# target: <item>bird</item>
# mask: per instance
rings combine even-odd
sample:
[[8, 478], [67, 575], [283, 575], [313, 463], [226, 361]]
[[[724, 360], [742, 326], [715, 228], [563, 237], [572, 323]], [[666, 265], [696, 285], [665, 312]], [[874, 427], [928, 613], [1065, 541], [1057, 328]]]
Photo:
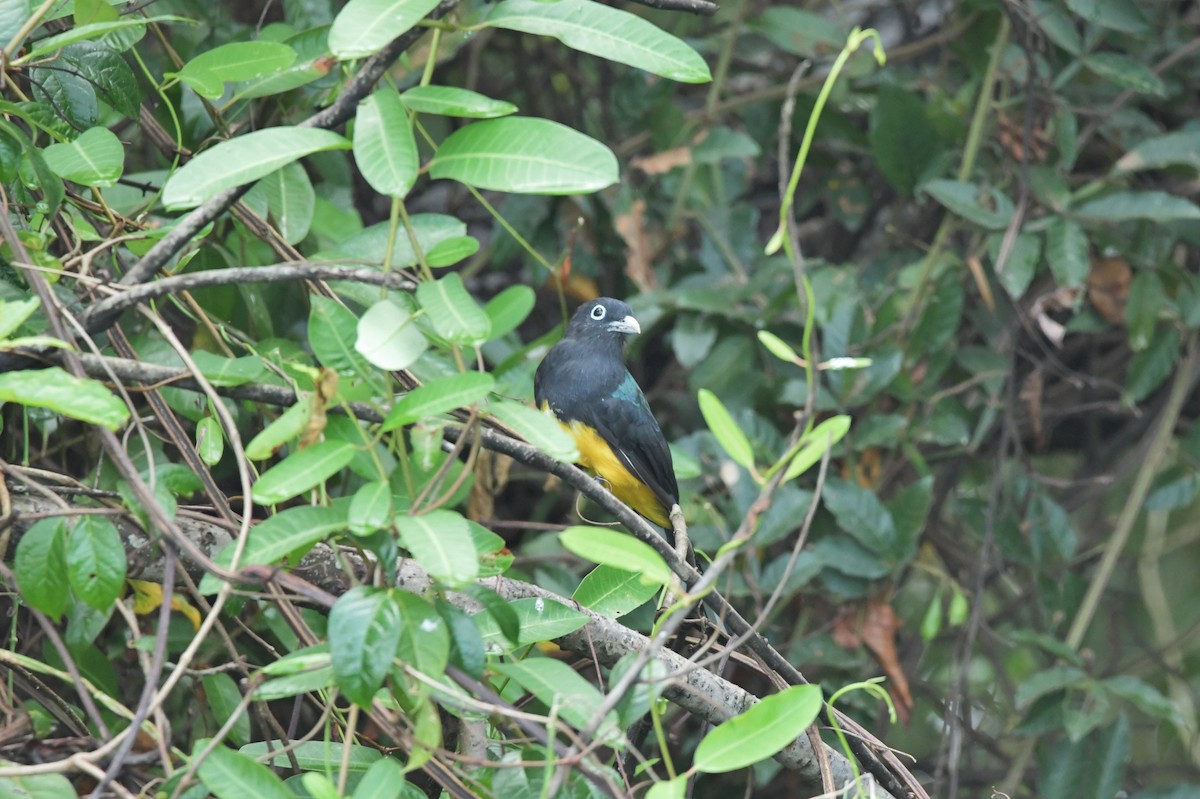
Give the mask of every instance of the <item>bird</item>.
[[679, 493], [670, 449], [639, 385], [626, 367], [622, 356], [626, 339], [642, 331], [628, 304], [605, 296], [581, 305], [569, 321], [563, 338], [549, 352], [536, 370], [534, 390], [536, 405], [553, 416], [573, 438], [579, 452], [579, 464], [605, 482], [611, 492], [643, 517], [665, 529], [671, 529], [670, 511], [678, 502]]

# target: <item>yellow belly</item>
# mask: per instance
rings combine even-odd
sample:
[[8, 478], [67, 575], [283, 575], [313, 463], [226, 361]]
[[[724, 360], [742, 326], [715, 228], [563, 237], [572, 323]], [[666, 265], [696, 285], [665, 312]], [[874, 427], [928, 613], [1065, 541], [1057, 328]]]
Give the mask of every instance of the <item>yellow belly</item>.
[[606, 441], [593, 429], [578, 422], [572, 422], [561, 425], [573, 438], [580, 454], [579, 464], [606, 482], [610, 491], [639, 514], [661, 527], [670, 529], [670, 522], [668, 512], [649, 487], [636, 478], [623, 464]]

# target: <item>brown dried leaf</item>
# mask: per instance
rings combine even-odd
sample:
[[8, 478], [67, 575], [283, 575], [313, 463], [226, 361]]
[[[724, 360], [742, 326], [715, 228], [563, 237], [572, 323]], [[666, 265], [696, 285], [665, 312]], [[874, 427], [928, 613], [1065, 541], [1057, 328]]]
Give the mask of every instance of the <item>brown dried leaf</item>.
[[299, 447], [302, 449], [320, 441], [327, 423], [326, 408], [336, 393], [338, 384], [338, 374], [336, 370], [326, 368], [322, 368], [316, 383], [314, 392], [310, 397], [310, 411], [308, 420], [300, 437]]
[[1032, 372], [1024, 379], [1018, 396], [1020, 400], [1027, 405], [1032, 427], [1035, 445], [1035, 449], [1039, 451], [1044, 447], [1044, 435], [1042, 411], [1042, 398], [1044, 386], [1044, 379], [1043, 372], [1039, 369]]
[[507, 484], [512, 461], [509, 457], [482, 448], [478, 453], [475, 466], [475, 480], [469, 493], [467, 516], [470, 520], [478, 521], [494, 517], [494, 498], [502, 492]]
[[691, 145], [687, 145], [660, 152], [647, 156], [631, 159], [631, 166], [649, 175], [664, 174], [678, 167], [688, 165], [691, 161], [692, 150]]
[[646, 205], [644, 200], [638, 199], [632, 205], [629, 212], [617, 216], [615, 220], [615, 229], [627, 246], [626, 274], [642, 292], [657, 288], [657, 282], [652, 267], [653, 250], [645, 226], [645, 213]]
[[907, 724], [913, 708], [913, 699], [907, 678], [899, 661], [895, 643], [895, 638], [900, 626], [900, 622], [888, 600], [880, 597], [868, 601], [859, 634], [863, 642], [874, 655], [889, 679], [889, 689], [902, 723]]
[[1123, 325], [1125, 321], [1125, 309], [1132, 277], [1131, 271], [1125, 260], [1119, 257], [1095, 259], [1088, 277], [1088, 298], [1095, 309], [1105, 320], [1115, 325]]

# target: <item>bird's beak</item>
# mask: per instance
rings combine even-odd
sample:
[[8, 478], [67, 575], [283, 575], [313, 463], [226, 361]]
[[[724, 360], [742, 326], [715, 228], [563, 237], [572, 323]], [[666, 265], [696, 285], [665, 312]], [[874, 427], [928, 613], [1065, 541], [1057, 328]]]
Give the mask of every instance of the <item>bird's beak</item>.
[[608, 324], [609, 331], [621, 334], [640, 334], [641, 330], [640, 325], [636, 319], [631, 315], [619, 320], [614, 320]]

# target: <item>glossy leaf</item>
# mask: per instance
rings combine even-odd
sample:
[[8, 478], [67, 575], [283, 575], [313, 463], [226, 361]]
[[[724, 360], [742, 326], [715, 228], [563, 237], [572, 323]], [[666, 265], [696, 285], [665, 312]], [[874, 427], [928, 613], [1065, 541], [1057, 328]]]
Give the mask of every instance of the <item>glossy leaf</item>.
[[607, 146], [579, 132], [553, 121], [526, 117], [509, 117], [473, 123], [451, 134], [443, 143], [430, 164], [430, 176], [435, 179], [453, 179], [477, 188], [531, 194], [577, 194], [598, 191], [618, 181], [619, 173], [616, 157]]
[[698, 399], [701, 412], [709, 429], [720, 445], [734, 462], [749, 470], [754, 469], [754, 456], [750, 441], [741, 430], [721, 401], [709, 389], [701, 389], [698, 393]]
[[348, 524], [350, 532], [356, 535], [367, 536], [381, 530], [387, 530], [391, 528], [393, 510], [391, 488], [387, 482], [380, 480], [375, 480], [362, 485], [355, 493], [351, 501], [348, 512]]
[[231, 42], [203, 52], [185, 64], [176, 76], [200, 95], [211, 100], [219, 99], [224, 92], [224, 83], [251, 80], [288, 67], [296, 60], [297, 55], [294, 49], [283, 43], [262, 40], [246, 42]]
[[510, 115], [518, 110], [516, 106], [506, 101], [496, 100], [473, 91], [458, 87], [429, 85], [409, 88], [400, 95], [400, 100], [408, 109], [421, 113], [470, 118], [493, 118]]
[[346, 467], [358, 451], [354, 445], [347, 442], [330, 440], [317, 443], [305, 449], [291, 453], [283, 460], [262, 474], [254, 485], [252, 495], [255, 502], [265, 505], [280, 503], [319, 485]]
[[44, 150], [46, 162], [55, 173], [64, 179], [87, 185], [105, 187], [114, 185], [121, 176], [124, 165], [124, 147], [114, 134], [105, 127], [94, 127], [85, 131], [73, 141], [51, 145]]
[[386, 417], [381, 429], [387, 431], [478, 402], [488, 395], [496, 382], [489, 373], [468, 372], [437, 379], [415, 389], [402, 396]]
[[60, 517], [39, 520], [29, 527], [18, 543], [15, 552], [14, 573], [23, 601], [52, 619], [57, 621], [70, 605], [66, 560], [66, 543], [67, 537], [65, 521]]
[[359, 105], [356, 116], [353, 144], [355, 162], [367, 183], [379, 193], [395, 197], [404, 197], [412, 187], [416, 179], [419, 165], [416, 143], [408, 116], [396, 92], [388, 86], [379, 89]]
[[[244, 799], [249, 796], [258, 799], [292, 799], [293, 795], [270, 769], [248, 756], [219, 745], [210, 752], [199, 765], [197, 774], [206, 787], [219, 799]], [[208, 743], [207, 738], [196, 741], [193, 757], [198, 755]]]
[[696, 769], [706, 773], [721, 773], [742, 768], [772, 757], [801, 735], [816, 718], [822, 706], [821, 688], [815, 685], [802, 685], [791, 687], [767, 697], [710, 731], [697, 746], [693, 762]]
[[833, 448], [848, 432], [851, 424], [851, 417], [847, 415], [838, 415], [824, 420], [811, 431], [802, 438], [799, 448], [789, 464], [784, 478], [785, 482], [802, 474], [821, 460], [825, 452]]
[[307, 155], [317, 152], [350, 148], [351, 143], [338, 134], [326, 130], [296, 127], [276, 127], [251, 132], [220, 143], [200, 153], [172, 175], [163, 189], [163, 203], [169, 209], [184, 209], [199, 205], [226, 189], [257, 180]]
[[1012, 203], [1005, 195], [995, 190], [987, 190], [981, 194], [980, 188], [971, 183], [942, 179], [926, 182], [922, 188], [948, 209], [967, 220], [987, 229], [1000, 230], [1004, 229], [1010, 221], [1014, 210]]
[[352, 59], [372, 55], [393, 40], [413, 27], [438, 5], [438, 0], [351, 0], [344, 5], [335, 18], [329, 33], [329, 46], [332, 53], [342, 59]]
[[528, 317], [534, 306], [536, 298], [533, 290], [526, 285], [513, 285], [496, 295], [484, 305], [484, 310], [491, 323], [491, 339], [497, 339], [516, 329]]
[[1159, 191], [1144, 191], [1140, 192], [1118, 192], [1087, 203], [1076, 209], [1076, 213], [1082, 217], [1099, 221], [1118, 221], [1141, 219], [1157, 222], [1164, 222], [1177, 220], [1200, 219], [1200, 207], [1185, 199]]
[[[520, 599], [507, 603], [519, 620], [519, 633], [515, 644], [522, 646], [553, 639], [571, 633], [587, 624], [588, 619], [586, 615], [559, 602], [541, 597]], [[503, 632], [501, 625], [489, 617], [480, 618], [477, 614], [476, 619], [485, 641], [507, 648], [511, 639]]]
[[428, 348], [428, 342], [409, 312], [389, 300], [382, 300], [367, 310], [357, 324], [357, 337], [354, 344], [355, 349], [373, 365], [383, 369], [398, 370], [407, 368]]
[[1091, 266], [1088, 254], [1088, 244], [1086, 236], [1079, 224], [1070, 220], [1060, 218], [1053, 221], [1047, 230], [1045, 256], [1058, 286], [1071, 287], [1083, 285], [1087, 279]]
[[11, 402], [21, 405], [48, 408], [56, 413], [113, 430], [119, 430], [129, 420], [129, 410], [124, 402], [98, 381], [86, 378], [76, 378], [57, 366], [43, 369], [12, 371], [0, 374], [0, 403]]
[[638, 574], [645, 582], [661, 586], [669, 583], [672, 578], [672, 572], [663, 557], [648, 544], [624, 533], [597, 527], [574, 526], [560, 533], [560, 540], [564, 547], [573, 553], [592, 562]]
[[[547, 658], [536, 658], [510, 663], [495, 664], [493, 668], [506, 677], [512, 680], [541, 701], [551, 711], [576, 727], [581, 727], [589, 723], [595, 710], [602, 700], [599, 690], [568, 665], [562, 662]], [[615, 712], [605, 720], [606, 724], [596, 733], [601, 739], [619, 733]]]
[[405, 548], [411, 552], [415, 558], [434, 578], [451, 586], [459, 586], [477, 578], [479, 571], [479, 558], [465, 520], [459, 513], [446, 510], [436, 510], [420, 515], [405, 515], [396, 519], [396, 525]]
[[528, 442], [552, 457], [565, 462], [575, 462], [579, 456], [574, 440], [554, 418], [531, 407], [508, 400], [493, 398], [488, 404], [487, 413], [509, 427]]
[[262, 179], [256, 188], [260, 187], [266, 196], [270, 215], [287, 242], [291, 244], [298, 244], [307, 236], [315, 213], [315, 192], [305, 169], [299, 163], [291, 163]]
[[398, 606], [390, 591], [366, 586], [359, 586], [351, 589], [334, 604], [329, 617], [329, 637], [334, 675], [339, 687], [349, 700], [363, 707], [369, 707], [377, 691], [391, 670], [401, 633], [402, 617]]
[[126, 556], [120, 536], [113, 522], [102, 516], [86, 515], [79, 518], [74, 527], [69, 530], [66, 542], [66, 555], [67, 577], [76, 595], [90, 606], [102, 610], [107, 608], [119, 597], [126, 573]]
[[490, 333], [490, 320], [464, 286], [461, 275], [452, 273], [433, 281], [424, 281], [417, 286], [416, 297], [439, 335], [453, 342], [472, 345], [481, 343], [487, 339]]
[[643, 579], [640, 573], [612, 565], [600, 564], [586, 575], [572, 595], [572, 599], [595, 612], [614, 619], [619, 618], [649, 601], [659, 591], [659, 584]]
[[485, 21], [485, 25], [554, 37], [570, 48], [639, 68], [661, 76], [684, 82], [701, 83], [711, 80], [709, 69], [702, 57], [686, 43], [634, 14], [590, 0], [559, 0], [549, 3], [542, 3], [535, 0], [504, 0], [494, 8]]

